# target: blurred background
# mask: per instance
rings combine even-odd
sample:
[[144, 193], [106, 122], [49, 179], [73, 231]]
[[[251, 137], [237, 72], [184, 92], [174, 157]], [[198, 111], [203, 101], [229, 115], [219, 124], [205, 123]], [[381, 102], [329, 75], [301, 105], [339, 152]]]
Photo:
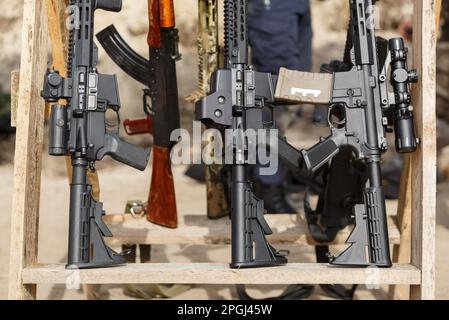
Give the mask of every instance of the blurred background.
[[[0, 195], [0, 299], [6, 298], [7, 294], [10, 224], [10, 210], [13, 177], [14, 131], [9, 126], [10, 71], [19, 69], [22, 19], [21, 0], [12, 6], [10, 1], [0, 0], [0, 176], [1, 180]], [[438, 172], [437, 253], [437, 298], [449, 299], [448, 255], [449, 243], [449, 112], [449, 23], [444, 23], [449, 17], [449, 1], [443, 1], [443, 25], [438, 46], [437, 78], [438, 90]], [[68, 188], [65, 165], [62, 159], [51, 157], [44, 150], [39, 240], [39, 261], [44, 262], [66, 261], [66, 239], [68, 228]], [[313, 71], [318, 71], [322, 64], [342, 57], [346, 36], [348, 17], [347, 0], [311, 0], [313, 32]], [[182, 98], [196, 89], [197, 75], [197, 51], [196, 46], [197, 14], [197, 0], [175, 0], [177, 26], [180, 32], [180, 50], [183, 58], [177, 65], [183, 127], [190, 130], [192, 125], [194, 105]], [[106, 159], [98, 164], [101, 187], [101, 196], [108, 213], [122, 213], [127, 200], [147, 198], [151, 172], [150, 168], [142, 173]], [[96, 30], [99, 31], [113, 22], [121, 34], [136, 51], [146, 56], [148, 50], [146, 39], [148, 30], [147, 1], [125, 1], [121, 14], [112, 14], [99, 11], [96, 16]], [[117, 73], [122, 104], [121, 119], [144, 116], [141, 104], [142, 87], [118, 69], [100, 48], [100, 61], [98, 67], [102, 73]], [[186, 261], [205, 262], [210, 261], [227, 262], [229, 258], [229, 247], [214, 247], [201, 250], [194, 246], [153, 246], [153, 261]], [[185, 167], [179, 166], [174, 169], [178, 207], [187, 214], [206, 214], [205, 186], [184, 176]], [[396, 36], [406, 31], [413, 12], [413, 7], [410, 0], [382, 0], [381, 5], [381, 29], [379, 34], [388, 37]], [[315, 143], [320, 135], [326, 135], [329, 129], [313, 126], [310, 122], [312, 108], [303, 107], [301, 120], [296, 118], [297, 109], [292, 108], [287, 133], [289, 140], [297, 147], [306, 147]], [[187, 299], [236, 298], [234, 286], [202, 286], [192, 288], [178, 297]], [[38, 297], [42, 299], [58, 299], [63, 298], [84, 299], [81, 290], [66, 290], [64, 286], [40, 286]], [[295, 248], [289, 248], [292, 252], [291, 261], [314, 261], [313, 248]], [[99, 298], [126, 298], [121, 287], [101, 287]], [[278, 287], [253, 287], [251, 292], [255, 295], [280, 292]], [[151, 137], [146, 135], [125, 139], [144, 145], [151, 145]], [[357, 298], [379, 298], [379, 292], [360, 290]], [[301, 203], [292, 197], [291, 201], [299, 210]], [[313, 298], [325, 299], [318, 289]], [[394, 155], [387, 155], [388, 163], [395, 163]]]

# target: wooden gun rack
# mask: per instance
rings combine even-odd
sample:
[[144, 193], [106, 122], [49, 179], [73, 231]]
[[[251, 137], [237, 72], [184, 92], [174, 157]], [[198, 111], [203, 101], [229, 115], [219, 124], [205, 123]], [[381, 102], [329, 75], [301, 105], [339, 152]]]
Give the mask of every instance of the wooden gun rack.
[[[63, 264], [40, 264], [37, 258], [40, 185], [43, 147], [45, 110], [43, 101], [40, 96], [44, 74], [47, 67], [48, 41], [50, 37], [54, 66], [63, 64], [66, 49], [65, 32], [63, 27], [66, 4], [65, 0], [24, 0], [20, 74], [13, 76], [13, 105], [18, 106], [14, 113], [17, 128], [12, 209], [9, 290], [9, 299], [36, 299], [37, 284], [52, 284], [65, 283], [67, 275]], [[415, 0], [414, 21], [413, 61], [412, 66], [418, 70], [420, 81], [413, 89], [416, 124], [421, 143], [418, 151], [407, 159], [403, 174], [400, 199], [396, 218], [391, 218], [391, 234], [395, 263], [392, 268], [378, 270], [379, 284], [404, 285], [408, 290], [392, 290], [395, 298], [435, 299], [435, 222], [436, 200], [436, 125], [435, 112], [436, 10], [437, 2], [430, 0]], [[80, 279], [82, 284], [130, 283], [264, 284], [334, 284], [365, 284], [367, 279], [366, 268], [336, 268], [314, 263], [291, 263], [283, 267], [254, 270], [232, 270], [226, 264], [210, 263], [148, 263], [144, 264], [131, 264], [121, 267], [80, 271]], [[206, 217], [195, 226], [186, 227], [182, 221], [190, 218], [181, 216], [181, 226], [178, 230], [166, 230], [146, 224], [126, 220], [122, 217], [108, 217], [116, 242], [155, 243], [184, 243], [207, 244], [226, 243], [229, 236], [229, 225], [225, 222], [207, 222]], [[296, 225], [291, 225], [293, 232], [274, 235], [271, 241], [309, 244], [304, 223], [299, 217]], [[287, 222], [284, 216], [271, 218], [273, 229], [282, 228]]]

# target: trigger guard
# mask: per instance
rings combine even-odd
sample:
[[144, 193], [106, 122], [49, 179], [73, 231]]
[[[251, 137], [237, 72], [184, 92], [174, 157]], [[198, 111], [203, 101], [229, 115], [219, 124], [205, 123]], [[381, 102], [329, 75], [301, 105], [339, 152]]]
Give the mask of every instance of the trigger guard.
[[119, 107], [115, 106], [111, 106], [106, 109], [114, 111], [116, 116], [113, 124], [111, 124], [108, 120], [106, 116], [106, 120], [105, 123], [106, 125], [106, 130], [107, 132], [116, 133], [118, 134], [119, 133], [119, 129], [121, 124], [121, 120], [119, 112]]

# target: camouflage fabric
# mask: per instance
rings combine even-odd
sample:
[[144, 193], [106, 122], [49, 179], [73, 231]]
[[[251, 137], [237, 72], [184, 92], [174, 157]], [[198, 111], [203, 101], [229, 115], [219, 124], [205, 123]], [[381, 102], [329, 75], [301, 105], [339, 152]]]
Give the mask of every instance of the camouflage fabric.
[[208, 218], [213, 219], [218, 219], [230, 215], [230, 207], [229, 202], [226, 196], [227, 190], [225, 183], [225, 179], [224, 174], [226, 169], [224, 165], [213, 165], [207, 166], [206, 174], [207, 192], [207, 212]]

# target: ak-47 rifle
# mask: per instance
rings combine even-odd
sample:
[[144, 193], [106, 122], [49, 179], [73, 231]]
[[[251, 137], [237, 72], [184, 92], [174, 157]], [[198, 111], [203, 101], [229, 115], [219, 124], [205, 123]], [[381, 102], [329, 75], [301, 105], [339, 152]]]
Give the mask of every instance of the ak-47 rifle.
[[154, 139], [153, 144], [153, 170], [148, 202], [146, 210], [147, 219], [151, 222], [171, 228], [176, 228], [178, 223], [174, 182], [171, 167], [170, 152], [175, 142], [170, 140], [171, 132], [180, 128], [180, 123], [176, 69], [176, 63], [180, 58], [178, 47], [179, 40], [178, 31], [175, 26], [175, 17], [173, 0], [148, 0], [149, 18], [149, 31], [148, 35], [149, 55], [149, 60], [139, 55], [131, 48], [127, 44], [112, 25], [97, 34], [98, 40], [108, 54], [118, 66], [134, 79], [145, 85], [143, 101], [144, 110], [147, 115], [146, 119], [130, 120], [124, 120], [124, 126], [128, 135], [145, 134], [152, 134]]
[[[302, 169], [311, 172], [315, 172], [343, 151], [350, 153], [345, 161], [358, 162], [366, 173], [365, 185], [361, 197], [362, 203], [354, 205], [355, 227], [347, 241], [352, 244], [340, 255], [331, 259], [331, 264], [346, 266], [364, 266], [371, 265], [381, 267], [391, 267], [385, 201], [381, 173], [381, 156], [387, 149], [386, 133], [390, 124], [394, 124], [397, 152], [408, 153], [415, 151], [419, 142], [415, 135], [409, 84], [418, 81], [416, 70], [407, 70], [407, 51], [402, 38], [396, 38], [389, 41], [375, 36], [373, 11], [374, 0], [350, 0], [351, 23], [350, 28], [350, 45], [351, 67], [349, 71], [337, 72], [330, 74], [315, 74], [281, 69], [276, 90], [276, 99], [296, 103], [311, 103], [328, 105], [328, 119], [332, 134], [310, 149], [301, 151], [299, 162]], [[389, 96], [387, 82], [387, 68], [389, 61], [391, 70], [390, 81], [395, 96]], [[336, 190], [329, 190], [335, 195]]]
[[266, 102], [274, 102], [274, 93], [273, 80], [271, 74], [255, 72], [249, 63], [248, 50], [247, 11], [248, 0], [225, 0], [225, 68], [217, 70], [212, 77], [210, 94], [198, 102], [196, 106], [196, 118], [201, 121], [207, 126], [222, 129], [232, 129], [235, 136], [233, 140], [233, 155], [231, 193], [232, 257], [231, 268], [243, 268], [281, 265], [288, 262], [284, 252], [275, 250], [266, 240], [266, 235], [273, 233], [264, 218], [264, 208], [263, 201], [255, 197], [251, 184], [247, 179], [248, 159], [247, 154], [248, 146], [237, 137], [239, 130], [244, 132], [248, 129], [262, 129], [266, 127], [262, 120], [262, 110]]
[[108, 127], [106, 121], [106, 111], [110, 109], [118, 113], [120, 105], [116, 75], [104, 75], [97, 72], [98, 50], [94, 41], [94, 15], [97, 8], [118, 13], [122, 6], [122, 0], [71, 0], [72, 22], [74, 26], [70, 33], [68, 65], [68, 77], [64, 78], [57, 71], [49, 70], [45, 76], [42, 97], [48, 102], [56, 102], [60, 99], [67, 99], [67, 106], [59, 104], [53, 105], [51, 110], [49, 153], [56, 156], [71, 156], [73, 172], [70, 188], [70, 215], [68, 261], [67, 268], [72, 269], [103, 267], [126, 263], [124, 256], [115, 252], [104, 243], [103, 236], [112, 237], [111, 233], [102, 220], [104, 213], [102, 203], [96, 201], [92, 195], [92, 188], [87, 176], [87, 168], [95, 169], [95, 162], [101, 160], [107, 155], [120, 162], [141, 170], [145, 169], [149, 156], [149, 150], [138, 147], [120, 140], [118, 127]]

